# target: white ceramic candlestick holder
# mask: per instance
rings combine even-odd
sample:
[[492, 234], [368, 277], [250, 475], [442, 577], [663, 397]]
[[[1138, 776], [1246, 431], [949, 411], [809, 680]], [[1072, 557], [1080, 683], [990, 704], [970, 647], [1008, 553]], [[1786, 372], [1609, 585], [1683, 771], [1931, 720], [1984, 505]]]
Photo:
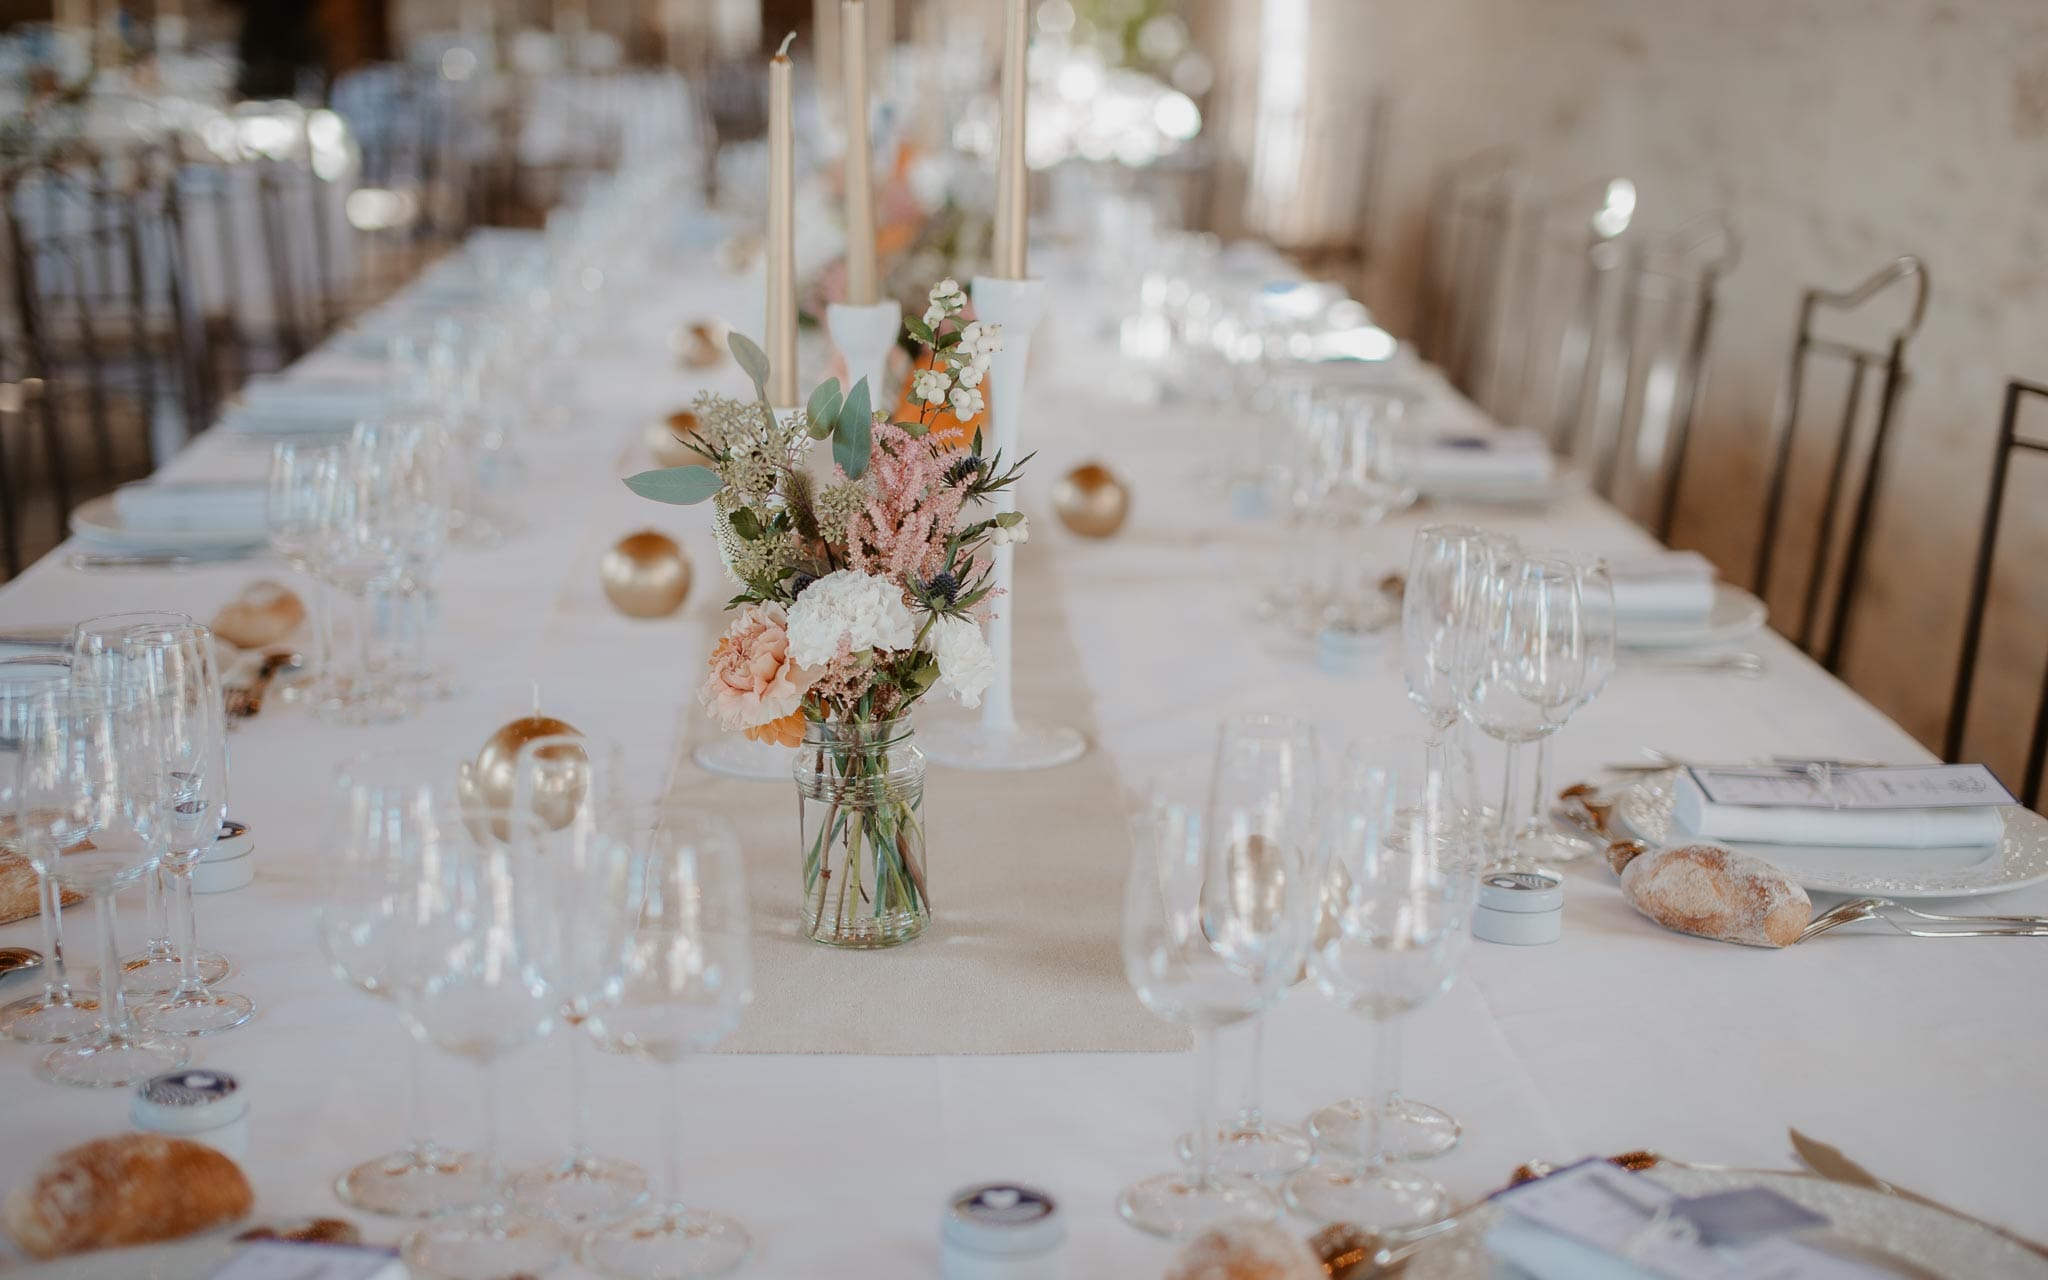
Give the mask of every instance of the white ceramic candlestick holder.
[[[974, 722], [951, 721], [919, 726], [918, 741], [931, 760], [953, 767], [997, 771], [1045, 769], [1069, 763], [1086, 753], [1086, 739], [1077, 729], [1018, 719], [1013, 688], [1013, 621], [1022, 604], [1014, 591], [1014, 545], [995, 548], [992, 580], [997, 592], [988, 637], [996, 675], [984, 695], [981, 719]], [[1044, 287], [1041, 281], [977, 277], [972, 284], [974, 314], [980, 322], [1001, 325], [1001, 349], [991, 358], [989, 408], [990, 440], [1006, 467], [1024, 456], [1020, 446], [1026, 414], [1026, 376], [1032, 339], [1044, 309]], [[998, 512], [1015, 510], [1014, 488], [997, 494]]]
[[[690, 753], [696, 764], [707, 771], [725, 776], [756, 781], [790, 781], [797, 752], [795, 748], [753, 741], [736, 731], [721, 734], [717, 738], [700, 744]], [[779, 408], [774, 411], [779, 418], [802, 411], [797, 409]]]
[[891, 300], [868, 305], [833, 303], [827, 306], [826, 328], [847, 369], [843, 390], [849, 392], [861, 378], [867, 379], [871, 405], [893, 416], [898, 397], [888, 378], [888, 359], [903, 325], [900, 304]]

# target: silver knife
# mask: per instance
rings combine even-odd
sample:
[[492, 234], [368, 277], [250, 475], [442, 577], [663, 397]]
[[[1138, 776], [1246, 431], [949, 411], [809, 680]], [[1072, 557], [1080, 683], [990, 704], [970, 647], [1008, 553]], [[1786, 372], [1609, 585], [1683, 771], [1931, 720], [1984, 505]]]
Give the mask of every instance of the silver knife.
[[1935, 1200], [1887, 1182], [1859, 1164], [1835, 1147], [1812, 1138], [1793, 1128], [1787, 1130], [1794, 1150], [1801, 1162], [1824, 1179], [1845, 1185], [1858, 1187], [1918, 1204], [1979, 1225], [2047, 1259], [2048, 1247]]

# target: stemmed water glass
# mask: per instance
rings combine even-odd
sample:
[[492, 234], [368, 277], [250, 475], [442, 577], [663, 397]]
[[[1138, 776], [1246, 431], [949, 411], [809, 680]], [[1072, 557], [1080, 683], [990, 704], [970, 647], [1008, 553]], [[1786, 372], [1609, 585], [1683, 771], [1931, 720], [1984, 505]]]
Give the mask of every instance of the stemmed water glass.
[[1420, 530], [1413, 541], [1402, 597], [1403, 666], [1408, 697], [1424, 715], [1428, 727], [1426, 767], [1436, 768], [1442, 750], [1461, 719], [1460, 672], [1461, 650], [1477, 623], [1483, 601], [1483, 590], [1494, 568], [1496, 557], [1510, 548], [1500, 536], [1469, 526], [1435, 523]]
[[691, 1054], [709, 1049], [735, 1031], [752, 996], [750, 922], [737, 833], [724, 821], [697, 811], [656, 804], [617, 824], [637, 854], [644, 897], [632, 935], [620, 999], [592, 1010], [586, 1025], [601, 1047], [665, 1066], [669, 1075], [658, 1090], [664, 1113], [664, 1179], [658, 1204], [587, 1234], [578, 1251], [583, 1261], [607, 1275], [643, 1280], [719, 1276], [738, 1268], [751, 1252], [751, 1239], [742, 1224], [723, 1214], [688, 1206], [681, 1195], [681, 1063]]
[[[116, 892], [153, 872], [156, 849], [135, 827], [123, 739], [139, 731], [146, 714], [131, 683], [75, 681], [68, 688], [42, 691], [26, 716], [19, 759], [22, 836], [29, 860], [64, 888], [95, 900], [100, 951], [100, 1028], [93, 1034], [58, 1047], [38, 1064], [38, 1075], [53, 1082], [86, 1087], [123, 1087], [184, 1065], [190, 1057], [184, 1044], [160, 1040], [138, 1031], [129, 1018], [117, 946]], [[90, 834], [90, 844], [76, 848]]]
[[1318, 497], [1311, 514], [1318, 533], [1315, 552], [1321, 564], [1311, 619], [1316, 626], [1360, 633], [1385, 622], [1388, 611], [1377, 586], [1381, 575], [1370, 557], [1364, 555], [1363, 532], [1417, 501], [1414, 426], [1407, 420], [1405, 399], [1393, 392], [1363, 388], [1327, 388], [1312, 396], [1309, 409], [1308, 462], [1319, 477], [1313, 487]]
[[1322, 887], [1305, 853], [1268, 840], [1233, 839], [1233, 818], [1212, 833], [1202, 812], [1167, 795], [1155, 795], [1133, 825], [1133, 856], [1124, 904], [1122, 943], [1126, 974], [1141, 1002], [1156, 1015], [1194, 1032], [1197, 1074], [1194, 1159], [1184, 1171], [1153, 1176], [1127, 1187], [1118, 1198], [1119, 1214], [1138, 1228], [1169, 1238], [1184, 1238], [1222, 1220], [1275, 1218], [1281, 1209], [1275, 1195], [1255, 1179], [1218, 1170], [1214, 1157], [1214, 1031], [1266, 1012], [1298, 977]]
[[403, 564], [403, 541], [409, 529], [390, 469], [392, 460], [380, 446], [382, 439], [357, 432], [331, 468], [322, 469], [320, 518], [315, 538], [315, 561], [326, 583], [353, 599], [356, 647], [355, 670], [344, 694], [321, 705], [321, 710], [346, 724], [371, 724], [395, 719], [401, 711], [378, 680], [373, 605], [377, 595], [398, 582]]
[[[1597, 557], [1574, 555], [1563, 557], [1573, 570], [1578, 600], [1578, 619], [1584, 656], [1575, 695], [1565, 715], [1571, 717], [1603, 691], [1616, 668], [1616, 616], [1613, 579], [1605, 561]], [[1561, 830], [1550, 820], [1546, 778], [1550, 737], [1538, 739], [1530, 810], [1516, 841], [1517, 854], [1526, 860], [1533, 859], [1554, 863], [1569, 861], [1597, 851], [1594, 842]]]
[[[362, 754], [342, 767], [330, 821], [331, 841], [320, 862], [320, 895], [314, 923], [330, 969], [341, 980], [369, 995], [395, 1002], [398, 984], [407, 972], [397, 961], [421, 917], [421, 891], [430, 881], [423, 865], [434, 847], [427, 837], [433, 821], [456, 801], [456, 773], [443, 756], [422, 751], [386, 751]], [[424, 1085], [425, 1048], [420, 1040], [407, 1033], [409, 1141], [403, 1149], [358, 1164], [339, 1177], [335, 1189], [343, 1201], [366, 1212], [401, 1217], [427, 1217], [481, 1203], [488, 1193], [488, 1174], [483, 1161], [471, 1153], [438, 1145], [430, 1137]]]
[[617, 931], [622, 961], [625, 922], [585, 916], [554, 896], [563, 885], [538, 848], [538, 824], [530, 815], [460, 803], [433, 810], [418, 822], [420, 884], [414, 904], [413, 925], [397, 942], [391, 975], [403, 1020], [416, 1038], [482, 1069], [486, 1125], [482, 1156], [489, 1193], [484, 1206], [470, 1213], [447, 1215], [430, 1221], [408, 1236], [403, 1246], [407, 1264], [427, 1273], [463, 1280], [547, 1271], [566, 1257], [568, 1239], [554, 1222], [510, 1210], [502, 1200], [497, 1159], [498, 1112], [494, 1063], [548, 1033], [562, 1004], [564, 958], [558, 945], [564, 933]]
[[[72, 634], [72, 679], [111, 692], [124, 677], [122, 644], [127, 632], [138, 628], [170, 626], [194, 621], [188, 614], [172, 611], [136, 611], [102, 615], [77, 624]], [[165, 995], [176, 989], [181, 973], [180, 958], [170, 936], [167, 872], [155, 863], [144, 876], [147, 941], [141, 953], [123, 957], [123, 988], [134, 995]], [[219, 953], [200, 951], [196, 958], [202, 979], [210, 984], [225, 977], [230, 965]]]
[[61, 656], [38, 655], [0, 661], [0, 851], [28, 859], [37, 876], [43, 947], [44, 988], [40, 995], [22, 997], [0, 1008], [0, 1037], [33, 1043], [64, 1043], [89, 1035], [97, 1023], [97, 1002], [73, 995], [64, 957], [61, 914], [62, 893], [54, 873], [54, 851], [39, 849], [32, 859], [25, 831], [35, 820], [24, 800], [22, 785], [34, 781], [33, 771], [22, 767], [29, 738], [31, 712], [42, 710], [41, 694], [69, 689], [70, 663]]
[[317, 571], [318, 539], [323, 518], [324, 487], [339, 462], [340, 446], [281, 440], [273, 446], [268, 474], [265, 509], [269, 546], [310, 583], [311, 645], [304, 668], [279, 685], [279, 694], [288, 701], [320, 700], [333, 670], [332, 602], [330, 589]]
[[169, 909], [180, 967], [179, 983], [163, 1001], [139, 1007], [135, 1020], [155, 1032], [178, 1035], [206, 1035], [239, 1026], [253, 1015], [253, 1004], [246, 996], [209, 988], [198, 968], [192, 875], [203, 854], [218, 838], [229, 802], [225, 703], [210, 629], [194, 622], [132, 629], [122, 639], [122, 678], [137, 693], [137, 730], [124, 741], [126, 790], [133, 817], [168, 873]]
[[[1255, 714], [1232, 718], [1221, 727], [1209, 787], [1208, 831], [1232, 844], [1229, 865], [1233, 874], [1244, 874], [1249, 865], [1279, 855], [1291, 865], [1313, 859], [1319, 768], [1314, 731], [1306, 722], [1283, 716]], [[1214, 1166], [1223, 1173], [1262, 1177], [1289, 1173], [1308, 1164], [1314, 1153], [1308, 1136], [1297, 1127], [1270, 1124], [1263, 1114], [1264, 1024], [1261, 1018], [1251, 1021], [1247, 1085], [1237, 1112], [1214, 1137]], [[1184, 1161], [1197, 1159], [1196, 1134], [1184, 1134], [1178, 1147]]]
[[1499, 558], [1482, 594], [1478, 617], [1461, 662], [1460, 688], [1465, 718], [1506, 746], [1495, 861], [1503, 869], [1528, 869], [1534, 863], [1516, 850], [1519, 748], [1557, 731], [1576, 705], [1585, 682], [1587, 654], [1576, 571], [1568, 560], [1548, 553], [1511, 552]]
[[[1399, 754], [1368, 748], [1348, 754], [1327, 808], [1325, 908], [1333, 917], [1310, 951], [1309, 970], [1319, 989], [1339, 1006], [1384, 1025], [1448, 990], [1468, 941], [1468, 923], [1477, 887], [1476, 828], [1448, 775], [1418, 771]], [[1442, 1185], [1396, 1162], [1380, 1141], [1379, 1126], [1395, 1086], [1394, 1039], [1381, 1033], [1375, 1046], [1363, 1137], [1358, 1160], [1344, 1160], [1326, 1151], [1323, 1162], [1290, 1178], [1286, 1191], [1289, 1207], [1312, 1219], [1398, 1231], [1442, 1218], [1449, 1201]]]
[[[512, 1202], [556, 1217], [584, 1221], [616, 1216], [646, 1195], [647, 1172], [630, 1162], [596, 1155], [588, 1145], [587, 1056], [592, 1043], [587, 1026], [594, 1011], [617, 996], [618, 966], [599, 953], [585, 955], [564, 988], [561, 1020], [569, 1029], [568, 1101], [571, 1127], [571, 1149], [555, 1162], [514, 1175], [507, 1190]], [[596, 868], [611, 867], [626, 836], [619, 828], [627, 819], [617, 790], [621, 772], [613, 756], [579, 735], [545, 735], [522, 745], [514, 765], [514, 811], [534, 816], [540, 824], [539, 841], [549, 857], [571, 868], [590, 868], [575, 884], [579, 893], [604, 883]]]

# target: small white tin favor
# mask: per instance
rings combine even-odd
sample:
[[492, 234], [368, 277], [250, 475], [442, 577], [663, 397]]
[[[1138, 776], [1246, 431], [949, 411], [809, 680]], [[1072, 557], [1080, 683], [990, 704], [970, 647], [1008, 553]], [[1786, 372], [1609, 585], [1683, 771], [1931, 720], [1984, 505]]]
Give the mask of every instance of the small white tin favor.
[[137, 1128], [201, 1141], [237, 1158], [247, 1153], [249, 1102], [234, 1076], [222, 1071], [190, 1067], [154, 1076], [137, 1087], [131, 1105], [131, 1119]]
[[994, 1183], [964, 1188], [951, 1199], [942, 1224], [943, 1280], [1055, 1280], [1062, 1275], [1060, 1252], [1067, 1231], [1052, 1196], [1031, 1187], [1006, 1183]]
[[216, 842], [204, 852], [192, 871], [192, 890], [204, 894], [227, 892], [244, 887], [254, 880], [253, 841], [245, 824], [232, 820], [225, 820]]
[[1564, 899], [1563, 880], [1552, 872], [1536, 871], [1491, 872], [1482, 876], [1472, 923], [1472, 934], [1483, 941], [1513, 945], [1539, 945], [1556, 941], [1561, 937]]

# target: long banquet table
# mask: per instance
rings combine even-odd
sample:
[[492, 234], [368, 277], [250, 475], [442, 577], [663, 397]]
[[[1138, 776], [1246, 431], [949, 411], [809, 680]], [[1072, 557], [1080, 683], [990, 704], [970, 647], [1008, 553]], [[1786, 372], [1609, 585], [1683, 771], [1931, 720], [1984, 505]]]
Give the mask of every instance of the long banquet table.
[[[1434, 1169], [1462, 1199], [1499, 1185], [1517, 1164], [1648, 1147], [1700, 1162], [1788, 1168], [1787, 1125], [1833, 1141], [1900, 1183], [2021, 1231], [2048, 1237], [2047, 946], [2006, 940], [1916, 941], [1866, 926], [1779, 953], [1724, 946], [1665, 933], [1631, 912], [1604, 866], [1570, 868], [1564, 940], [1543, 948], [1473, 945], [1454, 990], [1410, 1020], [1406, 1091], [1455, 1113], [1466, 1136]], [[327, 973], [310, 928], [326, 790], [340, 761], [366, 749], [436, 749], [460, 759], [531, 701], [625, 747], [637, 770], [656, 771], [703, 725], [693, 693], [724, 595], [700, 514], [638, 502], [617, 481], [648, 464], [635, 443], [644, 425], [706, 385], [738, 392], [732, 368], [691, 375], [672, 356], [675, 326], [706, 315], [757, 328], [759, 279], [725, 276], [708, 255], [669, 254], [659, 272], [606, 298], [610, 320], [582, 361], [574, 419], [524, 429], [527, 528], [500, 548], [450, 557], [437, 645], [461, 692], [398, 725], [345, 729], [276, 707], [235, 734], [232, 813], [253, 827], [261, 870], [253, 887], [199, 901], [201, 938], [236, 960], [231, 984], [259, 1004], [253, 1024], [194, 1044], [197, 1062], [237, 1072], [253, 1099], [248, 1168], [264, 1219], [335, 1212], [334, 1175], [405, 1138], [403, 1037], [388, 1006], [356, 995]], [[1119, 1223], [1112, 1202], [1127, 1181], [1166, 1168], [1189, 1113], [1190, 1062], [1183, 1052], [917, 1056], [709, 1054], [683, 1068], [689, 1196], [743, 1217], [761, 1244], [748, 1275], [936, 1275], [940, 1208], [959, 1185], [1001, 1177], [1044, 1186], [1067, 1208], [1070, 1276], [1158, 1275], [1171, 1249]], [[1060, 279], [1035, 362], [1029, 446], [1039, 451], [1021, 495], [1034, 532], [1023, 553], [1051, 571], [1100, 732], [1077, 770], [1113, 769], [1123, 780], [1190, 766], [1226, 713], [1261, 708], [1311, 716], [1330, 739], [1392, 733], [1421, 738], [1392, 643], [1358, 675], [1334, 677], [1254, 614], [1253, 601], [1282, 554], [1277, 529], [1235, 519], [1202, 479], [1202, 463], [1253, 447], [1249, 423], [1199, 405], [1138, 403], [1108, 353], [1105, 306], [1078, 280]], [[1630, 667], [1554, 741], [1553, 788], [1648, 746], [1715, 760], [1789, 750], [1919, 762], [1928, 756], [1909, 736], [1774, 635], [1760, 635], [1761, 679]], [[83, 574], [58, 552], [0, 591], [0, 626], [62, 622], [121, 608], [179, 607], [204, 618], [255, 576], [286, 577], [281, 564], [232, 564], [172, 573]], [[1302, 988], [1269, 1018], [1265, 1108], [1284, 1121], [1364, 1087], [1368, 1030]], [[126, 1126], [126, 1092], [69, 1091], [32, 1078], [34, 1048], [0, 1045], [0, 1183], [12, 1184], [52, 1151]], [[1614, 552], [1647, 548], [1646, 536], [1597, 499], [1578, 495], [1541, 510], [1418, 508], [1375, 532], [1360, 552], [1397, 565], [1416, 526], [1445, 515], [1486, 522], [1541, 543]], [[597, 588], [597, 556], [616, 537], [649, 526], [686, 537], [700, 581], [677, 619], [635, 623], [608, 610]], [[567, 1045], [559, 1035], [503, 1064], [507, 1160], [537, 1163], [557, 1156], [567, 1138]], [[594, 1146], [658, 1169], [654, 1068], [598, 1056], [589, 1070]], [[1066, 534], [1047, 507], [1054, 478], [1083, 459], [1104, 460], [1132, 485], [1135, 515], [1120, 537], [1095, 543]], [[1059, 805], [1068, 770], [1014, 776], [1014, 811], [931, 837], [941, 919], [947, 863], [1018, 854], [1009, 827]], [[428, 1071], [439, 1139], [473, 1141], [481, 1125], [473, 1070], [440, 1059]], [[169, 464], [174, 476], [256, 476], [262, 452], [212, 432]], [[786, 785], [716, 781], [721, 796], [790, 815], [788, 876], [751, 885], [756, 899], [795, 898], [794, 811]], [[2048, 885], [2000, 898], [1999, 910], [2048, 911]], [[39, 945], [33, 920], [0, 928], [0, 944]], [[1226, 1082], [1244, 1069], [1243, 1033], [1225, 1040]], [[316, 352], [306, 373], [374, 372]], [[74, 916], [73, 955], [90, 955], [90, 916]], [[140, 899], [122, 904], [127, 946], [139, 939]]]

